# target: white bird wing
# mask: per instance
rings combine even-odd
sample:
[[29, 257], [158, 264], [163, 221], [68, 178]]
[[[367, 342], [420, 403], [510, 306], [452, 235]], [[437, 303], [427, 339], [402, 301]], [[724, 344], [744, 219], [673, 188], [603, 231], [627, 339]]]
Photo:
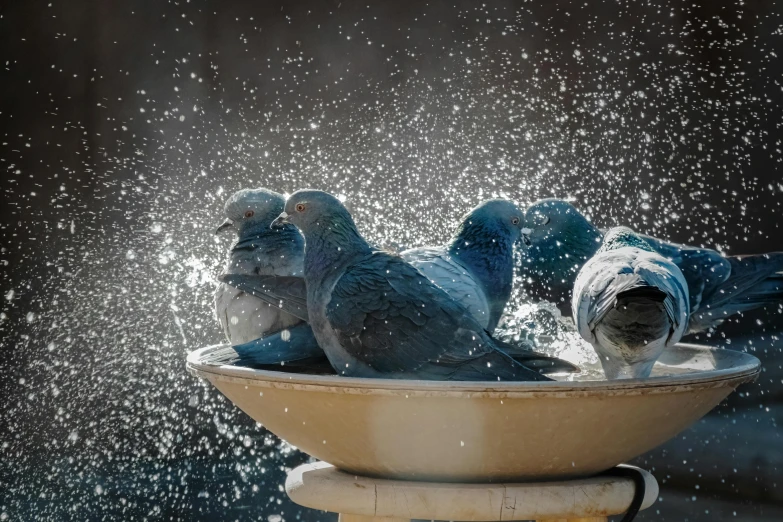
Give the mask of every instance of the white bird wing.
[[480, 285], [468, 270], [442, 248], [432, 247], [422, 247], [404, 251], [400, 254], [403, 259], [421, 271], [428, 279], [448, 293], [453, 298], [466, 308], [482, 327], [488, 328], [491, 312], [489, 302]]

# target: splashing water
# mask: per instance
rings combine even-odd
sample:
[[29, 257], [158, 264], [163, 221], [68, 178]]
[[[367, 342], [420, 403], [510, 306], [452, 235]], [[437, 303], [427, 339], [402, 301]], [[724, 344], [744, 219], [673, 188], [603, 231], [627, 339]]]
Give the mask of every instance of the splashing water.
[[572, 381], [603, 380], [605, 377], [596, 353], [590, 345], [581, 338], [570, 318], [564, 317], [554, 303], [543, 302], [539, 303], [529, 303], [522, 296], [514, 295], [497, 329], [497, 335], [501, 340], [508, 341], [526, 339], [535, 343], [537, 351], [561, 358], [580, 366], [581, 372], [575, 374], [553, 375], [557, 380]]
[[[523, 204], [545, 196], [571, 197], [601, 225], [627, 224], [653, 235], [717, 247], [727, 252], [782, 250], [779, 218], [783, 204], [780, 89], [780, 52], [774, 51], [783, 23], [778, 13], [761, 16], [739, 2], [731, 8], [685, 5], [526, 3], [522, 5], [459, 2], [452, 8], [437, 4], [314, 2], [299, 7], [261, 2], [214, 4], [175, 1], [150, 8], [134, 0], [117, 7], [75, 9], [66, 1], [34, 10], [13, 2], [0, 15], [7, 107], [0, 108], [0, 161], [5, 218], [0, 229], [0, 396], [4, 400], [0, 416], [0, 518], [42, 520], [242, 519], [318, 520], [318, 516], [292, 505], [279, 488], [286, 470], [309, 459], [271, 436], [207, 384], [184, 373], [184, 357], [191, 349], [223, 341], [212, 313], [213, 280], [223, 264], [227, 243], [213, 237], [226, 195], [245, 186], [264, 186], [284, 193], [311, 186], [343, 195], [362, 232], [376, 244], [410, 246], [445, 243], [461, 215], [482, 199], [507, 196]], [[532, 307], [519, 299], [503, 321], [539, 341], [546, 351], [592, 368], [594, 353], [549, 307]], [[777, 355], [778, 310], [753, 325], [759, 354]], [[755, 425], [775, 424], [774, 415], [762, 409]], [[724, 342], [730, 334], [721, 329], [700, 339]], [[770, 379], [752, 390], [766, 392], [780, 381]]]

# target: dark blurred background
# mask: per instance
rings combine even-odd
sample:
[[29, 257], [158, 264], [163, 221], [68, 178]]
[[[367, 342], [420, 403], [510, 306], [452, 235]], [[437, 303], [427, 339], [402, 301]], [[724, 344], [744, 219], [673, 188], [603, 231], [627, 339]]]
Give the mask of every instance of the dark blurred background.
[[[629, 224], [642, 231], [735, 254], [782, 250], [783, 9], [774, 0], [670, 2], [426, 2], [135, 0], [11, 0], [0, 4], [0, 413], [0, 520], [334, 520], [334, 515], [298, 508], [282, 492], [285, 470], [309, 459], [258, 426], [203, 382], [185, 373], [184, 356], [194, 348], [223, 341], [211, 313], [212, 285], [228, 245], [212, 237], [226, 196], [242, 186], [263, 186], [289, 192], [307, 185], [345, 195], [363, 231], [377, 242], [410, 245], [444, 241], [459, 216], [483, 198], [505, 195], [523, 204], [545, 196], [570, 197], [600, 225]], [[635, 463], [652, 470], [663, 487], [659, 502], [637, 519], [661, 521], [783, 520], [783, 447], [777, 422], [783, 391], [780, 308], [743, 317], [695, 340], [753, 352], [765, 362], [765, 372], [694, 427]]]

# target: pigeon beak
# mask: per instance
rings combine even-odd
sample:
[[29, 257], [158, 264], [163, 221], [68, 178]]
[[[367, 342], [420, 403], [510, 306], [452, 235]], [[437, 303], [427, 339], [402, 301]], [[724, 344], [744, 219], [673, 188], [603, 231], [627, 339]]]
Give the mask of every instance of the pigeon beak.
[[290, 223], [288, 220], [289, 215], [284, 211], [270, 224], [270, 228], [275, 229], [283, 228], [285, 225]]
[[226, 219], [215, 231], [215, 234], [218, 235], [224, 232], [229, 229], [234, 228], [234, 221], [230, 219]]
[[526, 227], [521, 229], [521, 237], [524, 244], [529, 247], [531, 244], [530, 236], [532, 233], [532, 229]]

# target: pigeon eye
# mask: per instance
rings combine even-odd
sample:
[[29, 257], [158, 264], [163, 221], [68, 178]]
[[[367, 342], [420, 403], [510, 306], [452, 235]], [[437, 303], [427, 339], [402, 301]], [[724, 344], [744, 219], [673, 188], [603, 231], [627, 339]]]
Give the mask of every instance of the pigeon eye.
[[298, 203], [295, 208], [297, 212], [303, 212], [305, 209], [305, 205], [301, 203]]
[[518, 225], [520, 221], [521, 220], [517, 217], [513, 217], [511, 221], [513, 225]]
[[250, 218], [254, 216], [254, 211], [252, 210], [248, 210], [244, 213], [244, 217], [246, 218]]

